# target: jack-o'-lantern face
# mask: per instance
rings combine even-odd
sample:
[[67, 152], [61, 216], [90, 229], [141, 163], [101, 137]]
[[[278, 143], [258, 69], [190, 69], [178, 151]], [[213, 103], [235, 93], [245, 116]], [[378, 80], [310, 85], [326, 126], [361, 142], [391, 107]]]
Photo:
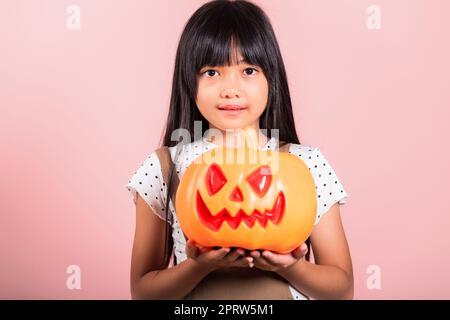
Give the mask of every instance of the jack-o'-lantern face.
[[[247, 148], [247, 152], [258, 154], [269, 153], [256, 163], [251, 163], [247, 160], [242, 163], [220, 161], [216, 159], [224, 159], [227, 152], [235, 153], [236, 149], [220, 147], [203, 154], [188, 167], [179, 185], [176, 198], [176, 211], [180, 225], [187, 237], [204, 246], [216, 246], [239, 247], [250, 249], [265, 249], [281, 252], [289, 252], [306, 240], [312, 230], [316, 209], [316, 198], [314, 181], [308, 169], [300, 159], [288, 153], [279, 153], [275, 151], [262, 151]], [[272, 161], [275, 152], [278, 157], [278, 166]]]
[[250, 211], [246, 211], [241, 206], [233, 217], [226, 207], [217, 212], [212, 213], [206, 203], [214, 202], [223, 203], [229, 202], [233, 203], [244, 204], [247, 197], [261, 201], [265, 197], [271, 186], [272, 180], [272, 174], [269, 166], [260, 166], [255, 169], [246, 175], [238, 175], [245, 178], [237, 184], [223, 190], [226, 192], [219, 192], [227, 185], [228, 179], [218, 164], [214, 163], [208, 167], [205, 178], [205, 183], [207, 194], [205, 201], [199, 190], [197, 190], [196, 203], [196, 208], [199, 219], [206, 227], [214, 231], [218, 231], [221, 227], [223, 223], [227, 223], [233, 230], [237, 229], [241, 223], [245, 223], [251, 229], [257, 221], [264, 229], [269, 221], [276, 225], [283, 219], [285, 208], [285, 196], [282, 190], [274, 192], [275, 197], [272, 205], [269, 201], [269, 207], [263, 208], [261, 211], [256, 208], [245, 208]]

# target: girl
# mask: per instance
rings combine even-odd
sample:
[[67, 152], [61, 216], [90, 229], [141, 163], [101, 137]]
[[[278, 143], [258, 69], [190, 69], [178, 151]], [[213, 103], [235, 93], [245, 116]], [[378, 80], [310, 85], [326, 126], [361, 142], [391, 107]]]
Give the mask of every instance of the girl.
[[[195, 12], [187, 23], [181, 36], [176, 56], [170, 105], [163, 143], [161, 148], [150, 154], [126, 186], [133, 196], [136, 207], [136, 224], [131, 263], [131, 294], [133, 299], [231, 298], [272, 299], [353, 299], [353, 272], [349, 250], [340, 216], [340, 206], [348, 197], [334, 171], [319, 148], [300, 144], [296, 131], [286, 73], [276, 38], [268, 17], [258, 6], [246, 1], [217, 0], [206, 3]], [[257, 250], [249, 251], [239, 248], [203, 248], [185, 238], [179, 224], [171, 196], [178, 180], [192, 161], [202, 153], [233, 140], [240, 128], [250, 128], [261, 132], [267, 129], [267, 135], [260, 135], [259, 144], [262, 150], [279, 148], [282, 141], [288, 142], [288, 151], [297, 156], [308, 166], [316, 184], [317, 210], [315, 224], [309, 240], [288, 254]], [[189, 143], [179, 143], [170, 138], [177, 128], [185, 129], [194, 137], [194, 123], [201, 123], [202, 136]], [[245, 277], [238, 278], [217, 272], [236, 269], [244, 271]], [[222, 133], [221, 138], [213, 141], [208, 129], [214, 129]], [[289, 293], [274, 288], [280, 283], [285, 283]], [[256, 274], [261, 275], [253, 284], [245, 281]], [[272, 136], [271, 129], [279, 129], [279, 138]], [[314, 255], [313, 263], [308, 256], [311, 248]], [[204, 296], [198, 292], [210, 293]], [[163, 150], [168, 150], [165, 158]]]

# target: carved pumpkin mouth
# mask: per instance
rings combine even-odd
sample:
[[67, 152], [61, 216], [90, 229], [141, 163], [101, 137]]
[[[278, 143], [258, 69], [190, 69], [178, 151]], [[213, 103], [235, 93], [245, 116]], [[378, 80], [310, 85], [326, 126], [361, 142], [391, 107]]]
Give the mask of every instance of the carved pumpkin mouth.
[[222, 209], [218, 214], [213, 216], [197, 190], [196, 208], [200, 220], [205, 226], [214, 231], [218, 231], [221, 227], [224, 221], [234, 230], [238, 228], [242, 221], [251, 229], [256, 221], [265, 229], [269, 220], [274, 224], [278, 224], [282, 219], [285, 209], [285, 197], [283, 192], [279, 193], [271, 209], [266, 209], [264, 212], [254, 209], [250, 215], [246, 214], [241, 208], [234, 218], [231, 216], [226, 208]]

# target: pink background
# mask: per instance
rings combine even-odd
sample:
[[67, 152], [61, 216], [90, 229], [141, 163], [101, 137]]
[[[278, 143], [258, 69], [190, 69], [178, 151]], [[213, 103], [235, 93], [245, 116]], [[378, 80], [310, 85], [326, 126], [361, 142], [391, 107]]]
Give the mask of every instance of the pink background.
[[[179, 36], [187, 19], [205, 1], [48, 0], [44, 1], [2, 0], [0, 6], [0, 178], [0, 298], [15, 299], [128, 299], [130, 258], [134, 230], [135, 208], [130, 195], [124, 186], [149, 153], [157, 147], [167, 112], [175, 52]], [[350, 197], [341, 210], [353, 258], [356, 299], [431, 298], [450, 298], [450, 205], [448, 199], [450, 172], [449, 120], [450, 86], [449, 1], [403, 0], [278, 1], [258, 0], [272, 20], [286, 64], [299, 135], [302, 143], [320, 147], [336, 171]], [[66, 7], [75, 3], [81, 7], [81, 30], [70, 31], [66, 26]], [[81, 267], [81, 290], [66, 289], [66, 267], [73, 264]], [[381, 7], [381, 30], [368, 30], [366, 8], [373, 3]], [[381, 289], [370, 290], [366, 284], [369, 265], [378, 265], [381, 271]]]

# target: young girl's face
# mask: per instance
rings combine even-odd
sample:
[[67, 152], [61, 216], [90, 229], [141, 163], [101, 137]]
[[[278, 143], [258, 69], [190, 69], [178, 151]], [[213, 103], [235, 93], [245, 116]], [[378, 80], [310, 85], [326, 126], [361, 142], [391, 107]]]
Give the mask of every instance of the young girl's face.
[[210, 124], [210, 127], [216, 128], [224, 131], [228, 129], [240, 129], [246, 127], [251, 127], [259, 130], [259, 118], [266, 107], [268, 98], [268, 82], [261, 68], [257, 66], [247, 64], [242, 61], [242, 56], [239, 56], [239, 63], [236, 63], [234, 59], [230, 66], [205, 66], [201, 68], [198, 77], [198, 88], [196, 100], [197, 105], [200, 112]]

